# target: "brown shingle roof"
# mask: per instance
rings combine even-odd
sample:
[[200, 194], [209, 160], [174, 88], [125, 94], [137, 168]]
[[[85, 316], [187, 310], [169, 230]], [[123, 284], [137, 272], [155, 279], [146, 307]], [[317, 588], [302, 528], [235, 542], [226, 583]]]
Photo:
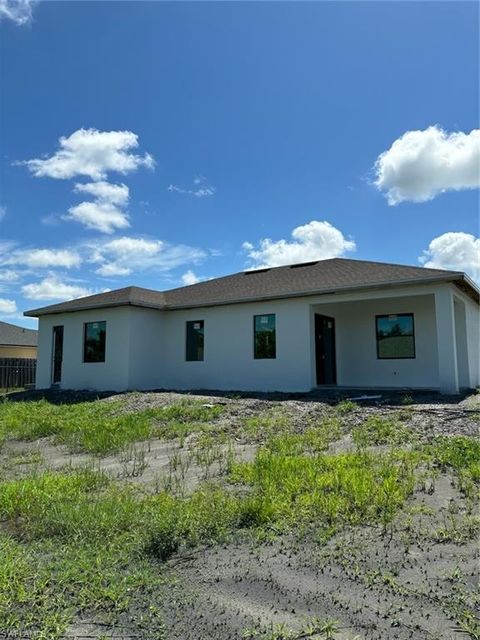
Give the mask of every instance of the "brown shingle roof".
[[462, 272], [336, 258], [327, 260], [238, 273], [188, 286], [162, 292], [136, 287], [129, 287], [28, 311], [24, 315], [35, 316], [93, 308], [130, 305], [164, 309], [175, 309], [230, 304], [258, 300], [310, 295], [377, 287], [385, 287], [427, 283], [437, 281], [453, 281], [469, 290], [470, 294], [478, 297], [478, 291]]
[[92, 308], [98, 308], [133, 305], [154, 308], [165, 308], [165, 298], [163, 293], [158, 291], [132, 286], [80, 298], [61, 303], [55, 304], [25, 312], [24, 315], [35, 317], [39, 315], [58, 313], [70, 312]]
[[5, 346], [37, 346], [38, 337], [38, 333], [36, 330], [28, 329], [8, 323], [0, 321], [0, 345]]

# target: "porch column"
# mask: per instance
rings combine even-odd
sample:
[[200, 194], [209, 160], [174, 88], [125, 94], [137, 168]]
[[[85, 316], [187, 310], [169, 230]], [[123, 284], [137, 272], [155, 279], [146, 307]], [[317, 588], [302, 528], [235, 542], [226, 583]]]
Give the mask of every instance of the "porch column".
[[435, 312], [436, 322], [438, 357], [439, 378], [440, 390], [442, 393], [455, 394], [459, 392], [457, 359], [455, 325], [454, 302], [452, 291], [447, 286], [439, 287], [435, 292]]

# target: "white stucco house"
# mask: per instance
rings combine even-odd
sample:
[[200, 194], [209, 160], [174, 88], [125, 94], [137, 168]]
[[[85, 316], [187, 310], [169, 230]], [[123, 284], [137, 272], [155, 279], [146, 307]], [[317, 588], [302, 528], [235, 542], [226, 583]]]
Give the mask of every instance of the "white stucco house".
[[65, 389], [127, 390], [132, 389], [201, 389], [306, 392], [318, 386], [433, 389], [448, 393], [479, 386], [479, 291], [465, 273], [345, 259], [332, 259], [244, 272], [163, 292], [133, 286], [28, 311], [25, 315], [39, 318], [37, 388], [44, 389], [55, 385]]

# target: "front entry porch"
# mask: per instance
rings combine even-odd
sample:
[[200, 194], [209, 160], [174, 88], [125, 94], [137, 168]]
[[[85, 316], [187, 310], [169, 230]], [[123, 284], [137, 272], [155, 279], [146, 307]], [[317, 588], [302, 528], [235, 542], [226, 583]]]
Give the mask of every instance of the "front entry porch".
[[382, 297], [372, 297], [368, 299], [321, 303], [310, 305], [311, 319], [312, 387], [322, 388], [331, 387], [356, 389], [421, 389], [438, 390], [444, 393], [457, 394], [460, 388], [468, 388], [470, 384], [465, 303], [450, 287], [439, 287], [434, 292], [425, 294]]

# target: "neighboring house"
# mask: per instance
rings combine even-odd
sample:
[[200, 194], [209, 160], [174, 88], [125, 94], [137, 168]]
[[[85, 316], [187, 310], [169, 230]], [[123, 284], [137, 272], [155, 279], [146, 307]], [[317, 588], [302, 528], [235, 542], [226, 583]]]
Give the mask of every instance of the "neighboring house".
[[39, 349], [37, 388], [46, 388], [58, 383], [62, 388], [112, 390], [169, 388], [174, 389], [212, 389], [258, 391], [308, 391], [319, 385], [350, 387], [436, 389], [453, 394], [461, 388], [475, 388], [479, 383], [479, 291], [465, 273], [344, 259], [332, 259], [244, 272], [164, 292], [129, 287], [28, 311], [25, 315], [39, 317]]
[[21, 358], [36, 359], [37, 355], [37, 343], [38, 331], [29, 329], [8, 323], [0, 321], [0, 358]]

